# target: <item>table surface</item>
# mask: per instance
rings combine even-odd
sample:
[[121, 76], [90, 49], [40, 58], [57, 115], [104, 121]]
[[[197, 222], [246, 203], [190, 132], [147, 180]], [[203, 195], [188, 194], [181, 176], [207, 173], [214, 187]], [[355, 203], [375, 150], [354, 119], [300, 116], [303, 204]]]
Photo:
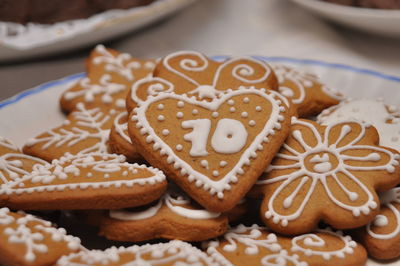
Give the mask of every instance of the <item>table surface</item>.
[[[282, 56], [306, 59], [313, 59], [336, 63], [340, 63], [373, 70], [392, 75], [400, 76], [400, 39], [393, 39], [374, 36], [336, 26], [321, 19], [304, 10], [287, 0], [199, 0], [192, 5], [171, 17], [155, 24], [112, 41], [105, 43], [106, 46], [131, 54], [135, 57], [144, 58], [159, 57], [176, 50], [196, 50], [211, 55], [253, 55]], [[72, 51], [45, 58], [0, 64], [0, 78], [1, 82], [0, 101], [12, 96], [24, 90], [48, 81], [61, 78], [68, 75], [85, 71], [84, 61], [93, 47], [87, 47], [77, 51]]]

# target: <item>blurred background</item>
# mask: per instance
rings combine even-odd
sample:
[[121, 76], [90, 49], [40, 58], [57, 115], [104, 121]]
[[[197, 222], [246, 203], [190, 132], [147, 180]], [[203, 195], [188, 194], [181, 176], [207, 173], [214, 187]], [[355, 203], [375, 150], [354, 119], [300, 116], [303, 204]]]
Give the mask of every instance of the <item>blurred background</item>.
[[[95, 44], [102, 43], [106, 46], [142, 58], [156, 58], [177, 50], [195, 50], [211, 55], [257, 55], [319, 60], [334, 63], [339, 63], [378, 71], [389, 75], [400, 76], [400, 10], [377, 9], [372, 3], [368, 8], [347, 6], [328, 3], [318, 0], [173, 0], [158, 0], [156, 1], [136, 1], [140, 6], [121, 12], [102, 14], [75, 22], [65, 22], [48, 26], [4, 22], [0, 23], [0, 78], [1, 82], [0, 101], [10, 97], [22, 91], [48, 81], [58, 79], [68, 75], [85, 71], [85, 59]], [[6, 6], [8, 1], [0, 1], [0, 7], [9, 7], [8, 11], [0, 11], [3, 20], [15, 19], [11, 13], [20, 10], [30, 13], [22, 3]], [[96, 4], [101, 5], [102, 11], [108, 10], [107, 1], [100, 1]], [[19, 18], [21, 23], [26, 23], [27, 17]], [[342, 1], [348, 4], [354, 4], [355, 1]], [[80, 15], [93, 15], [91, 11]]]

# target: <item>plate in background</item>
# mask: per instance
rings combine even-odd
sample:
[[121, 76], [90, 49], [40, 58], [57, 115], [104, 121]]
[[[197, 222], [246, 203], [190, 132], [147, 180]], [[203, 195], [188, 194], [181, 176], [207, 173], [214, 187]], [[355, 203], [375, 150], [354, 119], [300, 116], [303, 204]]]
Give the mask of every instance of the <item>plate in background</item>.
[[322, 17], [342, 25], [374, 34], [382, 35], [392, 37], [400, 38], [400, 10], [390, 10], [355, 7], [336, 4], [325, 2], [321, 0], [291, 0], [306, 9]]
[[[194, 0], [158, 0], [148, 5], [136, 7], [124, 10], [110, 10], [97, 14], [85, 19], [67, 21], [49, 25], [33, 24], [26, 26], [14, 23], [0, 22], [0, 61], [14, 60], [16, 59], [37, 57], [56, 53], [62, 51], [71, 50], [103, 42], [105, 41], [138, 29], [164, 18], [191, 4]], [[14, 32], [11, 37], [7, 32]]]

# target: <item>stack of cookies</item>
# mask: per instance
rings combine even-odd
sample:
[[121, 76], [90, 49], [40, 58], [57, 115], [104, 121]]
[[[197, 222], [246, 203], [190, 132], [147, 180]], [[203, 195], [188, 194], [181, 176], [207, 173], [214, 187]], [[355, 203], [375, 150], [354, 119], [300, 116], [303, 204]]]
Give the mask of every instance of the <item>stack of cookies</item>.
[[[400, 190], [396, 187], [400, 182], [400, 109], [375, 100], [345, 99], [343, 95], [325, 85], [314, 75], [300, 72], [288, 66], [272, 65], [253, 57], [237, 57], [216, 61], [198, 52], [186, 51], [172, 53], [158, 60], [135, 58], [98, 45], [87, 60], [87, 76], [61, 95], [60, 105], [67, 117], [64, 122], [27, 141], [21, 152], [11, 141], [0, 138], [0, 235], [0, 263], [7, 265], [293, 265], [365, 265], [368, 255], [380, 259], [392, 259], [400, 256]], [[68, 235], [65, 230], [23, 211], [41, 211], [46, 210], [75, 210], [80, 222], [86, 222], [98, 228], [98, 234], [110, 240], [125, 242], [121, 248], [111, 247], [103, 251], [86, 249], [77, 237]]]

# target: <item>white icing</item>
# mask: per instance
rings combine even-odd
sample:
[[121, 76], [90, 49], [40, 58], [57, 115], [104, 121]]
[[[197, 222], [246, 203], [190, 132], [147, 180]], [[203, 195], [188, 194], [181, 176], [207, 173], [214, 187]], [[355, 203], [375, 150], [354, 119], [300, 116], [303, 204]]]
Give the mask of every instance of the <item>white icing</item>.
[[[66, 235], [66, 231], [62, 228], [58, 229], [51, 227], [51, 223], [37, 218], [31, 215], [24, 215], [15, 219], [7, 208], [2, 208], [0, 211], [0, 226], [6, 226], [0, 233], [2, 233], [4, 238], [7, 238], [8, 243], [12, 244], [24, 245], [26, 250], [24, 256], [24, 260], [29, 263], [33, 263], [36, 259], [37, 256], [41, 256], [47, 253], [51, 248], [44, 244], [43, 241], [46, 236], [50, 236], [51, 240], [55, 242], [66, 242], [68, 249], [73, 251], [77, 250], [81, 247], [79, 238]], [[33, 226], [32, 227], [32, 222], [39, 223]]]
[[107, 143], [109, 138], [110, 129], [106, 126], [111, 117], [109, 114], [103, 113], [100, 108], [88, 109], [85, 108], [84, 104], [78, 102], [77, 106], [77, 110], [70, 114], [73, 118], [77, 120], [75, 126], [70, 129], [61, 128], [47, 131], [48, 136], [40, 136], [31, 139], [25, 144], [28, 146], [32, 146], [43, 142], [41, 149], [45, 150], [51, 147], [56, 148], [66, 144], [68, 147], [72, 147], [89, 139], [94, 139], [98, 140], [92, 146], [82, 145], [82, 150], [78, 153], [85, 153], [98, 152], [107, 153], [108, 149]]
[[[79, 189], [83, 190], [90, 187], [94, 189], [111, 187], [112, 186], [119, 187], [123, 185], [130, 187], [136, 184], [142, 185], [147, 184], [151, 185], [156, 183], [165, 181], [165, 175], [157, 169], [143, 165], [133, 164], [126, 163], [124, 156], [113, 154], [92, 153], [90, 154], [81, 154], [75, 155], [67, 154], [57, 160], [53, 160], [52, 164], [42, 165], [36, 164], [32, 172], [20, 179], [9, 183], [9, 186], [4, 190], [8, 194], [15, 194], [51, 191], [55, 190], [59, 191]], [[137, 169], [145, 169], [153, 174], [153, 176], [141, 178], [132, 178], [132, 176], [113, 181], [109, 181], [110, 174], [122, 171], [126, 171], [133, 175], [138, 173]], [[83, 182], [79, 182], [74, 181], [74, 177], [80, 176], [80, 168], [90, 169], [90, 174], [87, 175], [87, 181]], [[71, 181], [64, 184], [52, 184], [59, 179]], [[25, 187], [29, 182], [35, 183], [35, 186]], [[94, 180], [89, 180], [91, 178]]]
[[118, 248], [114, 247], [104, 250], [88, 250], [62, 257], [58, 260], [57, 265], [64, 266], [101, 265], [108, 265], [112, 264], [119, 265], [123, 263], [120, 260], [124, 254], [135, 254], [128, 257], [133, 258], [124, 264], [124, 266], [149, 265], [174, 265], [178, 266], [189, 265], [204, 265], [211, 266], [215, 265], [212, 259], [203, 252], [190, 244], [179, 240], [174, 240], [167, 243], [152, 244], [148, 244], [140, 246], [132, 246], [127, 248], [123, 247]]
[[[394, 149], [400, 151], [400, 143], [399, 139], [400, 135], [400, 120], [397, 119], [400, 117], [400, 108], [392, 106], [391, 112], [388, 112], [388, 108], [382, 101], [365, 99], [360, 99], [358, 100], [351, 100], [340, 103], [338, 106], [334, 106], [318, 116], [318, 123], [326, 124], [348, 120], [357, 120], [372, 124], [378, 131], [380, 138], [380, 145], [389, 147]], [[392, 121], [392, 123], [388, 123], [388, 121]]]
[[[281, 128], [281, 122], [284, 118], [281, 113], [285, 112], [286, 109], [282, 102], [283, 97], [273, 91], [266, 92], [253, 88], [246, 88], [242, 87], [238, 90], [228, 92], [212, 102], [201, 102], [179, 95], [167, 93], [160, 93], [158, 96], [149, 98], [133, 110], [131, 120], [136, 121], [136, 125], [141, 133], [151, 136], [152, 141], [158, 145], [153, 145], [157, 151], [159, 149], [162, 154], [167, 154], [166, 158], [177, 167], [182, 169], [187, 176], [192, 180], [201, 183], [204, 190], [208, 190], [212, 195], [216, 194], [219, 198], [223, 198], [223, 191], [231, 189], [229, 183], [238, 181], [237, 175], [244, 174], [242, 167], [248, 162], [251, 157], [257, 157], [258, 147], [268, 140], [268, 136], [274, 133]], [[191, 165], [178, 157], [175, 153], [155, 132], [147, 120], [146, 115], [149, 105], [155, 102], [166, 99], [172, 99], [181, 100], [187, 103], [194, 104], [213, 111], [218, 109], [220, 105], [229, 100], [234, 96], [243, 95], [243, 94], [256, 95], [269, 102], [271, 106], [271, 112], [270, 117], [259, 133], [248, 147], [242, 154], [240, 158], [230, 171], [224, 176], [218, 180], [213, 180], [199, 172], [193, 169]], [[192, 148], [189, 155], [196, 156], [206, 156], [207, 151], [203, 149], [205, 145], [207, 134], [210, 121], [209, 119], [198, 119], [182, 122], [183, 128], [194, 128], [192, 132], [185, 135], [184, 139], [192, 142]], [[195, 128], [205, 128], [206, 130], [199, 130]]]
[[[303, 253], [307, 256], [319, 256], [326, 260], [330, 260], [332, 257], [345, 258], [347, 254], [354, 254], [354, 249], [358, 244], [352, 240], [350, 236], [343, 236], [342, 231], [334, 232], [328, 229], [319, 229], [314, 233], [304, 234], [293, 238], [291, 242], [292, 246], [291, 247], [291, 252], [299, 252]], [[315, 250], [314, 247], [318, 248], [325, 247], [329, 247], [329, 243], [326, 243], [322, 237], [317, 233], [323, 233], [328, 234], [334, 236], [342, 241], [343, 245], [336, 250]]]
[[379, 234], [374, 232], [371, 227], [375, 226], [378, 227], [385, 227], [389, 225], [389, 220], [387, 216], [383, 215], [382, 212], [376, 216], [374, 220], [366, 226], [367, 233], [374, 238], [379, 239], [390, 239], [396, 237], [400, 234], [400, 212], [399, 208], [394, 205], [393, 203], [400, 204], [400, 186], [392, 189], [385, 192], [381, 193], [380, 197], [382, 205], [386, 207], [391, 211], [395, 218], [394, 222], [396, 225], [394, 230], [392, 230], [388, 233], [383, 234]]
[[[268, 209], [265, 214], [266, 219], [271, 219], [275, 223], [281, 223], [282, 226], [287, 226], [289, 222], [295, 220], [301, 216], [316, 187], [319, 182], [324, 188], [329, 201], [346, 210], [351, 211], [354, 216], [358, 216], [362, 213], [367, 215], [371, 209], [375, 209], [377, 205], [371, 192], [358, 176], [361, 171], [385, 171], [391, 174], [399, 164], [399, 155], [393, 153], [386, 149], [371, 145], [364, 145], [358, 144], [365, 136], [366, 127], [363, 123], [353, 122], [361, 129], [357, 136], [352, 137], [351, 141], [344, 144], [340, 142], [349, 134], [352, 133], [350, 126], [345, 123], [333, 123], [328, 125], [325, 129], [322, 137], [315, 126], [311, 123], [292, 117], [292, 126], [300, 126], [313, 133], [313, 138], [317, 143], [307, 142], [307, 138], [303, 136], [303, 131], [295, 130], [292, 133], [293, 138], [302, 146], [303, 151], [299, 151], [286, 144], [282, 145], [282, 150], [275, 156], [287, 160], [291, 164], [275, 165], [270, 165], [265, 174], [267, 174], [275, 169], [295, 169], [288, 174], [267, 179], [260, 178], [257, 182], [258, 185], [267, 185], [275, 182], [279, 182], [283, 181], [272, 194], [267, 203]], [[338, 199], [332, 192], [328, 184], [327, 178], [331, 177], [347, 196], [350, 201], [354, 202], [359, 198], [359, 194], [345, 186], [339, 178], [338, 173], [344, 175], [362, 191], [366, 196], [366, 200], [358, 204], [348, 204]], [[297, 181], [300, 177], [301, 179], [295, 190], [283, 202], [284, 209], [290, 208], [295, 198], [298, 197], [300, 190], [304, 190], [308, 183], [306, 195], [302, 196], [301, 204], [295, 210], [290, 213], [281, 214], [278, 210], [276, 200], [287, 185]], [[339, 136], [332, 144], [329, 136], [332, 128], [342, 127]], [[363, 150], [371, 152], [367, 155], [346, 155], [345, 153], [352, 150]], [[379, 153], [384, 154], [389, 158], [388, 162], [380, 164], [377, 160]], [[304, 161], [311, 157], [310, 162], [315, 162], [313, 171], [306, 168]], [[354, 162], [364, 162], [362, 161], [374, 162], [372, 166], [354, 165]], [[333, 156], [337, 159], [337, 164], [334, 168], [328, 154]], [[346, 160], [351, 160], [353, 164], [347, 164]], [[285, 149], [288, 153], [284, 153]]]
[[[294, 104], [299, 104], [303, 103], [307, 95], [306, 90], [313, 87], [315, 84], [319, 84], [323, 92], [332, 98], [337, 100], [341, 100], [342, 98], [341, 94], [329, 88], [319, 80], [316, 76], [309, 74], [300, 72], [300, 71], [281, 65], [272, 65], [272, 67], [280, 85], [279, 88], [279, 92], [286, 97], [290, 98]], [[289, 80], [290, 82], [295, 84], [295, 89], [284, 86], [283, 84], [285, 80]], [[294, 94], [298, 94], [297, 98]]]
[[219, 153], [230, 154], [238, 152], [246, 145], [247, 139], [248, 134], [246, 129], [240, 121], [232, 119], [224, 118], [219, 120], [216, 127], [215, 131], [211, 139], [211, 144], [214, 150]]
[[193, 128], [192, 132], [184, 135], [184, 140], [189, 141], [193, 144], [189, 153], [192, 156], [207, 156], [208, 154], [206, 147], [208, 136], [211, 126], [211, 121], [208, 119], [197, 119], [195, 120], [191, 120], [183, 121], [181, 125], [184, 129]]
[[119, 113], [114, 120], [114, 127], [119, 136], [120, 136], [127, 142], [131, 144], [132, 144], [131, 140], [127, 133], [128, 126], [127, 122], [122, 122], [123, 120], [127, 121], [127, 117], [128, 113], [126, 111], [124, 112]]
[[174, 191], [170, 189], [170, 190], [165, 193], [163, 197], [159, 200], [157, 204], [145, 210], [137, 212], [125, 210], [110, 210], [109, 214], [111, 218], [119, 220], [130, 221], [142, 220], [156, 216], [160, 209], [164, 206], [168, 207], [168, 209], [177, 215], [191, 219], [201, 219], [199, 220], [212, 219], [218, 217], [222, 214], [219, 213], [211, 212], [205, 209], [194, 209], [188, 208], [179, 205], [190, 205], [191, 201], [186, 195], [181, 192]]

